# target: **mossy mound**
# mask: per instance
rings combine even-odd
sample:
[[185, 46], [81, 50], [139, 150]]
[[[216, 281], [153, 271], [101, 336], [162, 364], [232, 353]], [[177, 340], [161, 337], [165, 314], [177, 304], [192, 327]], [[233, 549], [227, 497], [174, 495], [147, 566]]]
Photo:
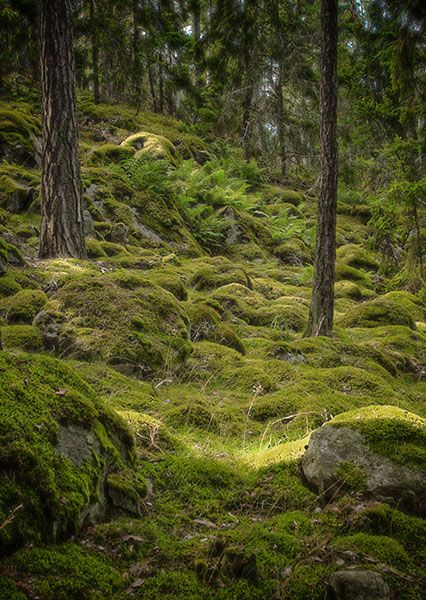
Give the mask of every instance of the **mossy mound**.
[[304, 197], [303, 192], [277, 186], [267, 184], [263, 184], [259, 189], [259, 193], [264, 200], [268, 204], [280, 202], [283, 203], [288, 203], [297, 206], [303, 201]]
[[347, 412], [337, 416], [327, 425], [339, 427], [344, 426], [360, 432], [373, 450], [403, 465], [426, 468], [426, 420], [419, 416], [395, 406], [381, 406], [375, 405]]
[[[109, 472], [126, 470], [132, 462], [133, 451], [133, 438], [123, 422], [103, 406], [91, 388], [78, 377], [71, 368], [56, 359], [22, 353], [14, 354], [2, 352], [0, 356], [0, 373], [2, 396], [0, 426], [1, 431], [0, 462], [2, 481], [0, 488], [0, 522], [11, 516], [10, 522], [0, 530], [3, 552], [28, 540], [52, 540], [62, 538], [74, 532], [86, 521], [92, 521], [104, 516], [109, 504], [105, 480]], [[139, 489], [137, 479], [129, 474], [137, 494]]]
[[0, 315], [4, 317], [9, 324], [20, 323], [31, 323], [34, 318], [47, 301], [47, 297], [45, 293], [40, 290], [32, 290], [24, 289], [11, 296], [0, 301]]
[[9, 563], [17, 572], [22, 579], [31, 576], [29, 587], [32, 594], [47, 600], [79, 598], [83, 600], [100, 600], [108, 599], [121, 600], [125, 598], [125, 580], [119, 572], [112, 566], [111, 562], [74, 544], [49, 546], [21, 549], [10, 559]]
[[347, 327], [376, 327], [382, 325], [400, 325], [415, 329], [416, 327], [414, 319], [407, 308], [400, 303], [380, 297], [363, 303], [356, 306], [352, 309], [338, 321], [340, 326]]
[[228, 259], [222, 257], [218, 257], [214, 259], [200, 259], [198, 262], [200, 266], [196, 269], [191, 278], [190, 283], [196, 290], [209, 290], [233, 283], [244, 285], [251, 289], [251, 281], [249, 276], [245, 270]]
[[39, 139], [41, 132], [41, 127], [40, 120], [31, 114], [33, 109], [29, 105], [22, 103], [10, 104], [0, 103], [0, 143], [1, 151], [0, 158], [5, 158], [11, 162], [26, 163], [31, 162], [34, 164], [39, 160], [41, 145]]
[[0, 276], [4, 275], [6, 271], [9, 266], [20, 266], [24, 265], [24, 260], [21, 253], [15, 245], [5, 241], [1, 236], [0, 238]]
[[299, 265], [309, 264], [312, 260], [311, 252], [305, 243], [301, 239], [294, 238], [278, 245], [274, 250], [274, 253], [284, 264]]
[[187, 313], [189, 321], [189, 332], [191, 341], [195, 342], [203, 340], [206, 340], [230, 347], [244, 354], [245, 350], [243, 342], [232, 328], [221, 322], [220, 315], [211, 307], [202, 303], [189, 305], [187, 309]]
[[3, 350], [22, 350], [28, 352], [35, 352], [43, 350], [43, 341], [39, 329], [31, 325], [10, 325], [8, 326], [0, 327], [0, 338]]
[[336, 259], [340, 262], [350, 267], [361, 269], [376, 271], [378, 268], [378, 263], [374, 255], [363, 248], [362, 246], [354, 244], [348, 244], [338, 247], [336, 254]]
[[99, 357], [110, 363], [142, 375], [152, 375], [164, 369], [174, 370], [183, 362], [189, 352], [189, 341], [183, 312], [175, 296], [154, 284], [144, 282], [142, 278], [132, 277], [131, 272], [124, 271], [120, 274], [97, 276], [81, 276], [66, 283], [45, 309], [61, 315], [64, 320], [61, 333], [62, 339], [58, 349], [66, 350], [70, 355]]
[[87, 165], [104, 165], [112, 163], [119, 163], [133, 157], [135, 153], [134, 147], [130, 145], [124, 145], [104, 144], [99, 146], [91, 151], [87, 159]]
[[168, 160], [172, 164], [177, 165], [181, 159], [178, 152], [172, 142], [162, 135], [154, 134], [146, 131], [142, 131], [126, 138], [121, 144], [122, 147], [130, 147], [134, 149], [136, 158], [147, 154], [153, 156], [158, 159]]

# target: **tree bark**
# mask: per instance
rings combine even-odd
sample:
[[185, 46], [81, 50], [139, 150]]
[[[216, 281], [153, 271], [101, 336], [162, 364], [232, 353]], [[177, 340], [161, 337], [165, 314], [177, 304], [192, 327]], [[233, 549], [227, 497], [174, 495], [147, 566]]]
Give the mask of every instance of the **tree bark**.
[[140, 8], [138, 4], [138, 0], [133, 0], [132, 5], [133, 31], [132, 39], [133, 61], [133, 81], [135, 101], [135, 105], [139, 108], [141, 103], [142, 89], [142, 74], [140, 48]]
[[99, 48], [98, 41], [96, 20], [95, 9], [95, 0], [90, 0], [89, 8], [90, 16], [91, 45], [92, 62], [93, 80], [93, 85], [94, 101], [97, 105], [100, 101], [99, 69]]
[[307, 336], [330, 335], [333, 327], [335, 262], [336, 254], [336, 219], [338, 164], [337, 129], [337, 0], [321, 0], [321, 71], [320, 94], [320, 136], [321, 172], [318, 208], [316, 248], [313, 293], [310, 310], [307, 332]]
[[284, 84], [284, 66], [282, 58], [280, 57], [278, 65], [279, 71], [276, 92], [277, 107], [278, 127], [278, 137], [279, 147], [280, 165], [281, 175], [284, 179], [287, 174], [287, 161], [286, 142], [285, 119], [283, 88]]
[[83, 224], [81, 176], [78, 155], [78, 128], [76, 112], [75, 77], [75, 67], [73, 45], [71, 2], [67, 0], [40, 0], [39, 20], [41, 69], [43, 120], [43, 140], [41, 202], [41, 211], [42, 219], [39, 257], [45, 258], [62, 256], [80, 258], [86, 257]]

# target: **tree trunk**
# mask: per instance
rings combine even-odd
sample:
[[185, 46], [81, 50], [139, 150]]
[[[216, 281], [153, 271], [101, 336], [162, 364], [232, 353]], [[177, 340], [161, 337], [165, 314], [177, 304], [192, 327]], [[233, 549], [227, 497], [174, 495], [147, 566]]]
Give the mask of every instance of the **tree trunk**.
[[89, 10], [90, 12], [90, 20], [91, 42], [92, 65], [93, 75], [93, 85], [94, 101], [97, 105], [100, 101], [99, 71], [99, 48], [98, 41], [96, 20], [95, 9], [95, 0], [90, 0]]
[[39, 19], [43, 120], [43, 153], [42, 157], [41, 212], [42, 216], [40, 248], [40, 258], [56, 257], [60, 256], [80, 258], [86, 257], [83, 226], [81, 178], [78, 157], [78, 128], [76, 112], [75, 79], [75, 69], [73, 44], [71, 4], [70, 0], [40, 0]]
[[140, 19], [140, 12], [138, 4], [138, 0], [133, 0], [132, 5], [133, 29], [132, 43], [133, 55], [133, 84], [134, 88], [135, 104], [139, 109], [141, 101], [142, 89], [142, 71], [141, 66], [140, 43], [140, 29], [139, 25]]
[[287, 176], [287, 162], [286, 141], [285, 118], [283, 88], [284, 82], [284, 69], [283, 60], [280, 58], [278, 66], [279, 70], [276, 93], [277, 105], [278, 131], [279, 152], [280, 162], [280, 168], [283, 179]]
[[243, 56], [244, 72], [244, 86], [242, 106], [242, 132], [243, 152], [245, 160], [249, 160], [251, 157], [251, 135], [252, 131], [251, 114], [254, 87], [253, 80], [253, 75], [251, 71], [251, 58], [250, 51], [246, 45]]
[[338, 165], [337, 138], [337, 0], [321, 0], [321, 72], [320, 95], [320, 130], [321, 174], [318, 207], [316, 250], [313, 294], [310, 309], [307, 336], [330, 335], [333, 327], [335, 262], [336, 252], [336, 216], [337, 194]]

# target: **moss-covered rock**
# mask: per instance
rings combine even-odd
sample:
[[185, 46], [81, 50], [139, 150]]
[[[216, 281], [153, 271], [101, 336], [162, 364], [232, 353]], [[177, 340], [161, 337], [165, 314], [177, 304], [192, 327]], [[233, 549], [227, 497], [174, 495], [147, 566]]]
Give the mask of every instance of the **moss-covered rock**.
[[23, 103], [17, 103], [15, 104], [4, 104], [0, 105], [0, 142], [1, 152], [0, 157], [5, 158], [10, 162], [27, 163], [31, 161], [33, 165], [40, 161], [41, 147], [40, 139], [41, 129], [40, 120], [32, 115], [32, 107]]
[[299, 191], [272, 185], [264, 184], [259, 188], [259, 193], [265, 201], [265, 202], [269, 204], [279, 202], [292, 204], [297, 207], [304, 199], [304, 193]]
[[173, 143], [164, 136], [144, 131], [142, 131], [126, 138], [121, 144], [122, 147], [129, 147], [134, 149], [136, 158], [143, 155], [151, 155], [158, 159], [164, 159], [177, 166], [181, 158]]
[[239, 266], [224, 257], [218, 257], [214, 259], [201, 259], [197, 262], [201, 265], [195, 271], [191, 277], [190, 284], [198, 290], [205, 290], [217, 288], [229, 284], [234, 283], [244, 285], [251, 289], [252, 286], [250, 278], [246, 271]]
[[30, 588], [32, 593], [47, 600], [80, 598], [84, 600], [121, 600], [125, 598], [125, 580], [119, 572], [108, 560], [86, 550], [75, 544], [64, 544], [56, 546], [46, 546], [22, 549], [13, 556], [9, 564], [15, 568], [20, 577], [25, 578], [31, 576]]
[[363, 303], [356, 306], [352, 309], [338, 321], [341, 326], [348, 327], [376, 327], [382, 325], [400, 325], [415, 329], [416, 327], [414, 319], [412, 315], [406, 307], [394, 301], [381, 297]]
[[0, 488], [0, 523], [13, 514], [9, 524], [0, 530], [3, 552], [28, 540], [57, 540], [76, 531], [83, 523], [104, 517], [109, 503], [106, 480], [109, 473], [128, 468], [134, 454], [133, 439], [129, 431], [117, 417], [103, 406], [90, 387], [81, 380], [70, 367], [53, 358], [24, 354], [10, 354], [3, 352], [0, 356], [0, 373], [2, 396], [0, 426], [0, 469], [3, 473]]
[[378, 268], [378, 263], [373, 254], [364, 249], [362, 246], [354, 244], [349, 244], [338, 247], [336, 254], [336, 260], [350, 267], [358, 269], [362, 269], [376, 271]]
[[28, 352], [42, 351], [43, 347], [43, 341], [39, 329], [31, 325], [8, 325], [0, 328], [0, 338], [2, 346], [4, 350], [22, 350]]
[[120, 278], [116, 274], [97, 276], [82, 276], [70, 281], [54, 296], [52, 301], [46, 308], [62, 315], [64, 320], [61, 326], [61, 340], [59, 348], [71, 355], [99, 357], [108, 362], [139, 374], [152, 375], [164, 368], [175, 370], [188, 355], [189, 347], [187, 328], [183, 318], [184, 313], [175, 297], [155, 284], [146, 282], [123, 272]]
[[356, 479], [363, 482], [360, 490], [378, 499], [386, 498], [419, 511], [424, 510], [426, 462], [426, 425], [424, 419], [412, 413], [393, 406], [373, 406], [340, 414], [313, 434], [303, 461], [303, 471], [309, 482], [319, 487], [324, 496], [332, 497], [342, 489], [342, 484], [345, 480], [344, 472], [355, 469], [361, 476]]
[[24, 289], [11, 296], [7, 297], [0, 301], [0, 313], [10, 324], [19, 323], [31, 323], [34, 318], [47, 301], [47, 297], [45, 293], [40, 290], [32, 290]]
[[312, 259], [310, 250], [302, 240], [295, 238], [281, 243], [274, 249], [274, 253], [280, 260], [286, 264], [299, 265], [303, 265], [309, 263]]
[[133, 157], [135, 150], [132, 145], [104, 144], [93, 149], [90, 153], [87, 159], [87, 165], [105, 165], [111, 163], [118, 163]]
[[190, 339], [195, 342], [203, 340], [206, 340], [230, 347], [244, 354], [245, 352], [244, 344], [235, 331], [229, 326], [221, 322], [220, 315], [211, 307], [205, 304], [197, 303], [188, 306], [187, 311], [189, 322], [189, 327]]

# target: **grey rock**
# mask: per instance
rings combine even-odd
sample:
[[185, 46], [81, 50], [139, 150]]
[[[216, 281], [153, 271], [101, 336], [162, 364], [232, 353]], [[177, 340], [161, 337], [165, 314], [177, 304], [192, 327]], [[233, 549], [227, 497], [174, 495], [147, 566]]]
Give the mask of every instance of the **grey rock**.
[[426, 474], [424, 470], [408, 467], [397, 463], [386, 457], [371, 450], [362, 434], [350, 428], [326, 425], [313, 433], [302, 462], [303, 472], [308, 482], [318, 488], [325, 498], [332, 498], [340, 486], [341, 480], [338, 471], [342, 463], [350, 463], [360, 469], [365, 476], [366, 484], [366, 494], [379, 500], [405, 505], [421, 512], [426, 508], [422, 499], [426, 498]]
[[23, 212], [28, 209], [28, 208], [35, 196], [35, 189], [31, 187], [15, 182], [16, 186], [12, 192], [9, 195], [6, 201], [5, 206], [6, 210], [14, 214]]
[[331, 575], [327, 588], [327, 598], [330, 600], [390, 600], [391, 596], [389, 586], [380, 574], [373, 571], [347, 570], [345, 571], [337, 571]]
[[58, 444], [57, 442], [56, 450], [59, 454], [67, 458], [76, 466], [80, 466], [85, 462], [92, 459], [94, 455], [100, 453], [100, 446], [99, 441], [95, 434], [91, 430], [75, 425], [60, 426]]
[[83, 210], [83, 214], [84, 232], [85, 236], [92, 237], [94, 237], [96, 232], [95, 233], [94, 221], [89, 211], [86, 209], [87, 210]]
[[135, 222], [134, 226], [143, 236], [152, 241], [160, 243], [163, 242], [162, 238], [157, 234], [153, 231], [147, 227], [143, 225], [138, 222]]
[[110, 241], [114, 243], [122, 244], [127, 243], [128, 239], [128, 233], [129, 229], [128, 226], [123, 223], [116, 223], [111, 227], [110, 237]]

